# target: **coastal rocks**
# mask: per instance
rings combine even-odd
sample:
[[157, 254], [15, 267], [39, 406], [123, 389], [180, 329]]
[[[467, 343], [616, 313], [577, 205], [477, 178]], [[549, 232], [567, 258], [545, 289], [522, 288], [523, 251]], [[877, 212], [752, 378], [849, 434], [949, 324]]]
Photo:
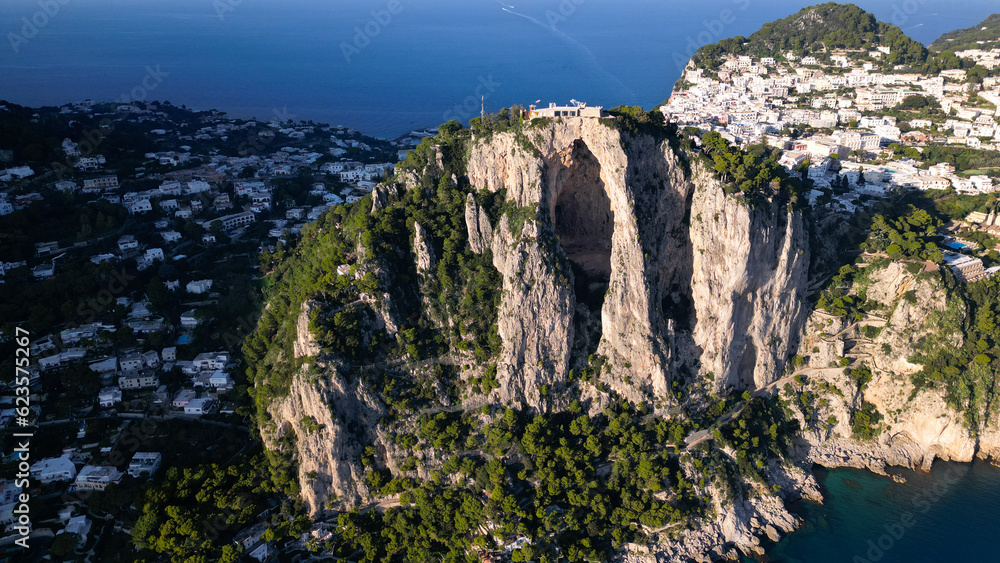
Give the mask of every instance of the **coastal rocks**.
[[865, 398], [876, 406], [885, 416], [889, 433], [895, 437], [904, 436], [919, 446], [923, 459], [916, 459], [924, 469], [928, 469], [935, 458], [957, 461], [972, 461], [977, 450], [975, 441], [964, 424], [963, 418], [946, 405], [940, 389], [916, 391], [908, 377], [879, 373], [866, 389]]
[[781, 499], [768, 493], [756, 495], [749, 499], [741, 498], [724, 503], [719, 500], [724, 494], [715, 490], [711, 495], [716, 516], [714, 520], [702, 520], [693, 530], [684, 530], [672, 535], [662, 534], [654, 538], [655, 561], [691, 561], [708, 562], [722, 559], [739, 560], [739, 552], [748, 555], [764, 553], [760, 538], [765, 537], [775, 542], [783, 535], [791, 532], [801, 525], [801, 519], [787, 510]]
[[[963, 346], [962, 321], [966, 314], [964, 306], [957, 299], [950, 299], [937, 276], [921, 274], [922, 264], [882, 261], [867, 264], [858, 275], [852, 293], [864, 291], [870, 301], [880, 305], [881, 309], [848, 326], [818, 311], [811, 318], [803, 342], [806, 346], [823, 341], [850, 345], [850, 356], [866, 363], [873, 373], [873, 378], [859, 392], [855, 383], [836, 373], [836, 369], [818, 370], [807, 378], [806, 389], [822, 398], [823, 405], [812, 420], [799, 419], [803, 426], [804, 456], [811, 461], [830, 467], [845, 466], [865, 468], [884, 475], [886, 465], [928, 470], [935, 459], [968, 462], [976, 457], [995, 458], [1000, 451], [1000, 434], [996, 416], [983, 407], [977, 412], [960, 414], [947, 404], [943, 385], [915, 388], [911, 376], [923, 367], [909, 361], [916, 353]], [[862, 442], [849, 438], [852, 430], [847, 423], [864, 402], [872, 404], [882, 416], [881, 430], [874, 440]], [[869, 327], [878, 334], [870, 339], [860, 331]], [[824, 428], [827, 420], [837, 420], [836, 428]]]
[[915, 469], [923, 467], [926, 457], [921, 446], [905, 435], [900, 435], [883, 442], [862, 442], [848, 438], [833, 439], [813, 446], [805, 446], [805, 460], [830, 468], [841, 467], [850, 467], [868, 470], [881, 475], [887, 475], [886, 470], [887, 466], [894, 466]]

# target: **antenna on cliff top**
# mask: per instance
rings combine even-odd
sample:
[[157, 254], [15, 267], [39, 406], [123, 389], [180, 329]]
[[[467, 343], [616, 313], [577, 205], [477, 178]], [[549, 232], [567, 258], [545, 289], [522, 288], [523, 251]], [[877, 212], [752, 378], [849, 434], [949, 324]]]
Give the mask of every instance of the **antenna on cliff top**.
[[485, 119], [485, 97], [483, 94], [481, 101], [481, 117], [484, 121]]

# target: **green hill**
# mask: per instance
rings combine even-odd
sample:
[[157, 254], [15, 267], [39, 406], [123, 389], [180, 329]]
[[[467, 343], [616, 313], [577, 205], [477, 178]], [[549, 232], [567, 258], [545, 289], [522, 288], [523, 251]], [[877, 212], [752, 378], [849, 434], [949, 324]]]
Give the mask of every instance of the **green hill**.
[[937, 52], [945, 50], [956, 51], [966, 49], [1000, 47], [1000, 13], [991, 15], [982, 22], [972, 27], [945, 33], [930, 45], [930, 49]]
[[852, 4], [839, 4], [830, 2], [805, 8], [792, 16], [766, 24], [748, 38], [739, 36], [701, 47], [694, 56], [695, 63], [701, 66], [728, 54], [763, 56], [780, 56], [789, 51], [800, 54], [819, 54], [832, 50], [842, 50], [866, 52], [881, 46], [890, 47], [891, 53], [881, 59], [882, 64], [922, 66], [927, 62], [929, 54], [925, 47], [907, 36], [896, 26], [876, 20], [875, 16]]

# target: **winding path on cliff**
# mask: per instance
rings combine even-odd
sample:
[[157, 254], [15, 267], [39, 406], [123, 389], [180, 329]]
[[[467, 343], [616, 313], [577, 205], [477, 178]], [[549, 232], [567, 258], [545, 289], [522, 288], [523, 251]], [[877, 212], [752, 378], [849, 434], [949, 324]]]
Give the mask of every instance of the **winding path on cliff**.
[[[827, 377], [831, 375], [842, 374], [844, 367], [835, 367], [833, 368], [803, 368], [777, 380], [755, 391], [752, 397], [757, 397], [767, 394], [783, 385], [792, 381], [798, 376], [819, 377]], [[690, 433], [685, 439], [685, 451], [689, 451], [702, 442], [712, 438], [712, 431], [728, 423], [740, 415], [747, 402], [741, 402], [728, 413], [719, 419], [709, 427]]]

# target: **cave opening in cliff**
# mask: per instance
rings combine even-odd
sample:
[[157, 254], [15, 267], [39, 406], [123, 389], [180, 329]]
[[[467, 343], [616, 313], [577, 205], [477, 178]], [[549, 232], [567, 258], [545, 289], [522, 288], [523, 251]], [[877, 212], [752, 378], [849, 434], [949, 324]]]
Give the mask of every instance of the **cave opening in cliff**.
[[614, 216], [601, 174], [601, 165], [584, 141], [578, 139], [562, 156], [562, 164], [552, 184], [550, 210], [553, 227], [562, 247], [569, 259], [586, 273], [589, 281], [606, 284], [610, 278], [612, 238], [614, 227]]

